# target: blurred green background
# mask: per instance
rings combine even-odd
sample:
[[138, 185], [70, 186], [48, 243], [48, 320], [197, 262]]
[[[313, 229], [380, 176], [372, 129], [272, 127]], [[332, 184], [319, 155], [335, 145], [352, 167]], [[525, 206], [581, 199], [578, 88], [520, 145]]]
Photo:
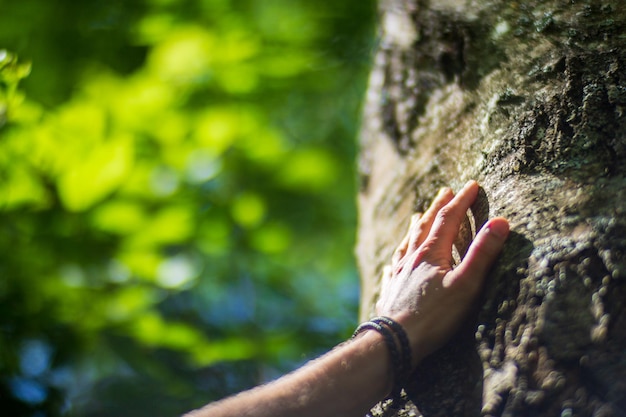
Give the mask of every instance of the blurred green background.
[[355, 229], [355, 141], [374, 39], [375, 0], [0, 0], [0, 408], [2, 416], [172, 416], [276, 377], [344, 340], [356, 324], [359, 292], [353, 252]]

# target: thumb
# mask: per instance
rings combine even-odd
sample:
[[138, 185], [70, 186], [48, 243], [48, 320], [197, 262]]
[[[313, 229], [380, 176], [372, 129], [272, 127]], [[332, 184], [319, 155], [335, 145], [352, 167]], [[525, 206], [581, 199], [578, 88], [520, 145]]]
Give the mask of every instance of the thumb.
[[455, 270], [456, 279], [463, 277], [462, 279], [469, 280], [475, 284], [480, 285], [484, 279], [487, 273], [500, 252], [509, 234], [509, 225], [507, 220], [503, 218], [494, 218], [485, 224], [476, 236], [461, 263]]

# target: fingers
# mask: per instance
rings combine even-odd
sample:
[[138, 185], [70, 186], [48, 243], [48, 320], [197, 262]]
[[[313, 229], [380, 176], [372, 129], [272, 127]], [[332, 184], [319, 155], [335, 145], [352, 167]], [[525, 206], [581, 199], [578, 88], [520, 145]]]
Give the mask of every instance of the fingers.
[[509, 234], [509, 225], [507, 220], [503, 218], [495, 218], [491, 220], [481, 229], [472, 243], [464, 259], [454, 272], [452, 281], [461, 279], [479, 288], [487, 273], [500, 252]]
[[479, 187], [476, 181], [473, 180], [468, 182], [454, 198], [438, 211], [428, 237], [432, 242], [431, 250], [439, 256], [444, 255], [450, 257], [453, 243], [459, 231], [460, 226], [466, 216], [466, 212], [477, 197]]
[[422, 216], [421, 213], [416, 213], [411, 216], [409, 228], [403, 240], [397, 248], [394, 253], [392, 257], [392, 264], [398, 264], [406, 254], [409, 244], [411, 237], [414, 233], [413, 230], [416, 226]]
[[[396, 273], [400, 272], [405, 266], [403, 261], [407, 254], [416, 253], [414, 262], [418, 262], [426, 256], [445, 262], [451, 262], [453, 244], [458, 235], [461, 224], [467, 220], [466, 213], [477, 197], [479, 187], [476, 181], [469, 181], [455, 197], [450, 188], [442, 188], [429, 208], [423, 215], [417, 214], [412, 216], [409, 231], [393, 255], [392, 262]], [[500, 251], [508, 233], [508, 222], [501, 217], [490, 221], [475, 238], [464, 259], [459, 266], [459, 274], [464, 274], [468, 265], [472, 268], [469, 275], [483, 277]], [[423, 250], [418, 249], [429, 239]]]
[[439, 192], [431, 204], [431, 205], [422, 217], [419, 227], [415, 231], [410, 242], [409, 250], [414, 251], [422, 244], [429, 234], [439, 211], [454, 199], [454, 195], [451, 189], [447, 187], [443, 187]]
[[450, 188], [444, 187], [439, 192], [427, 210], [424, 214], [419, 213], [415, 213], [411, 218], [409, 229], [405, 237], [394, 253], [392, 260], [392, 264], [398, 264], [405, 256], [409, 252], [415, 251], [424, 241], [428, 235], [438, 212], [448, 203], [453, 199], [454, 195]]

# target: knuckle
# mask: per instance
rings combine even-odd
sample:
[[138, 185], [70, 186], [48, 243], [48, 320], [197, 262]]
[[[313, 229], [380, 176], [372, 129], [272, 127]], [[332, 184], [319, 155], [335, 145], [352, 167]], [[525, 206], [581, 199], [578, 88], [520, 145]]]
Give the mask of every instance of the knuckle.
[[442, 208], [438, 212], [437, 216], [442, 219], [448, 219], [457, 215], [457, 211], [455, 206], [449, 205], [447, 205]]
[[417, 248], [422, 242], [421, 242], [425, 236], [428, 231], [427, 230], [425, 224], [420, 222], [414, 229], [411, 238], [411, 242], [409, 250], [414, 252]]

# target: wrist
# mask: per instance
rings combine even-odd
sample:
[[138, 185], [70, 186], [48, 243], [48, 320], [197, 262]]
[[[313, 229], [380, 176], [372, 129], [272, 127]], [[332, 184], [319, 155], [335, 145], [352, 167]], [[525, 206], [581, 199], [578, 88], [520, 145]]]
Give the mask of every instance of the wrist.
[[383, 336], [377, 332], [373, 331], [366, 331], [358, 335], [351, 341], [368, 359], [368, 364], [371, 364], [373, 377], [372, 381], [376, 389], [378, 398], [385, 398], [391, 391], [393, 386], [394, 380], [393, 368], [385, 341]]
[[422, 336], [429, 333], [424, 332], [422, 323], [420, 320], [416, 320], [415, 316], [411, 314], [400, 314], [388, 316], [398, 323], [405, 329], [408, 338], [411, 351], [411, 374], [417, 366], [429, 353], [426, 348], [427, 336]]
[[385, 316], [379, 316], [359, 325], [353, 335], [353, 338], [365, 332], [372, 331], [382, 337], [387, 351], [389, 360], [391, 367], [393, 379], [391, 394], [389, 397], [392, 400], [400, 400], [402, 390], [408, 381], [413, 369], [411, 349], [408, 336], [403, 326], [395, 320]]

